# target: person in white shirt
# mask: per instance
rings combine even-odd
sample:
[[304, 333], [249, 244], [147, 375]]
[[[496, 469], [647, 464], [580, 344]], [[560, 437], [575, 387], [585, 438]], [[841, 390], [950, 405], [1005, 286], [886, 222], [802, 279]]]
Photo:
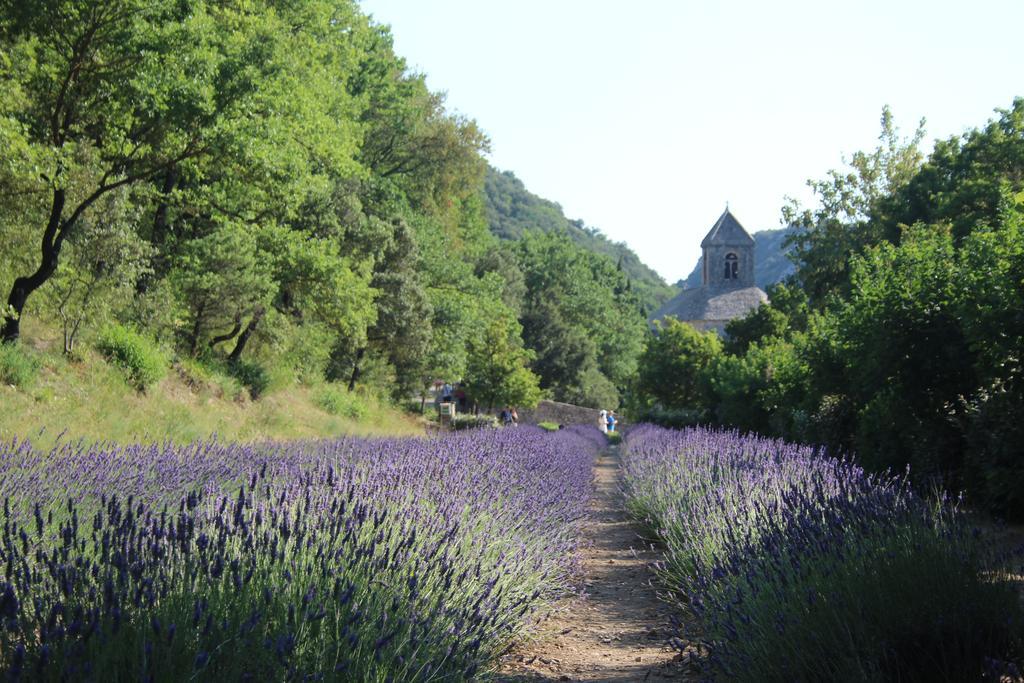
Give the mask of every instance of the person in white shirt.
[[608, 411], [603, 409], [602, 409], [599, 414], [598, 426], [602, 433], [607, 434], [607, 421]]

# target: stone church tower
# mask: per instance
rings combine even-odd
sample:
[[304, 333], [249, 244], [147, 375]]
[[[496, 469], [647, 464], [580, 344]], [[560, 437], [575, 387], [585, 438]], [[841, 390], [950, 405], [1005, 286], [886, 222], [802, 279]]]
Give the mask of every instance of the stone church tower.
[[683, 291], [666, 303], [652, 316], [651, 320], [672, 316], [701, 330], [714, 330], [723, 335], [725, 326], [731, 320], [745, 315], [767, 301], [767, 295], [754, 283], [754, 250], [755, 242], [727, 207], [700, 244], [703, 250], [702, 283], [700, 287]]
[[703, 252], [703, 263], [702, 284], [707, 287], [727, 289], [738, 289], [754, 286], [754, 240], [739, 223], [727, 208], [711, 229], [701, 244]]

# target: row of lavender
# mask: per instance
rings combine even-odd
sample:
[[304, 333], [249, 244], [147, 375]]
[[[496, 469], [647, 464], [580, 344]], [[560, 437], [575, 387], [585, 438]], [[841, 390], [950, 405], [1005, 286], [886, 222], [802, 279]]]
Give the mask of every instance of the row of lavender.
[[555, 434], [525, 428], [460, 434], [429, 440], [343, 440], [249, 446], [211, 441], [188, 446], [67, 444], [42, 454], [25, 441], [0, 445], [0, 494], [4, 501], [0, 562], [0, 669], [12, 680], [328, 680], [393, 681], [464, 680], [477, 677], [542, 604], [563, 587], [573, 556], [577, 525], [589, 496], [593, 455], [603, 440], [596, 430], [563, 430]]
[[700, 428], [677, 431], [643, 425], [631, 431], [625, 440], [623, 470], [627, 501], [634, 516], [665, 544], [665, 560], [657, 567], [671, 600], [681, 609], [679, 648], [687, 641], [705, 642], [713, 670], [731, 679], [757, 681], [822, 680], [966, 681], [1015, 668], [1011, 661], [1021, 654], [1022, 623], [1018, 596], [976, 533], [965, 524], [953, 501], [922, 499], [900, 477], [869, 475], [851, 462], [823, 456], [810, 448], [750, 435]]

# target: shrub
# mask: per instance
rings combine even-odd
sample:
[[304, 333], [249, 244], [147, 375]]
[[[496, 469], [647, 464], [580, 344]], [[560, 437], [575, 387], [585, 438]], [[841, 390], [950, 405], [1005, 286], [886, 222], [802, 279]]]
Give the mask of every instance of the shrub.
[[542, 429], [550, 432], [559, 430], [559, 424], [552, 422], [546, 422], [548, 421], [538, 423], [537, 426]]
[[326, 385], [318, 390], [314, 397], [315, 403], [327, 413], [353, 419], [361, 419], [367, 415], [367, 407], [363, 398], [356, 394], [335, 385]]
[[28, 387], [34, 382], [40, 366], [39, 361], [20, 345], [0, 343], [0, 382], [23, 389]]
[[256, 400], [267, 391], [271, 384], [271, 378], [269, 373], [261, 364], [250, 361], [240, 360], [229, 364], [228, 368], [230, 375], [239, 381], [247, 388], [252, 399]]
[[176, 362], [175, 367], [180, 377], [191, 389], [199, 391], [207, 390], [211, 391], [220, 398], [233, 401], [239, 401], [247, 393], [241, 382], [229, 374], [226, 367], [213, 363], [190, 358], [181, 358]]
[[692, 409], [668, 409], [657, 406], [636, 412], [637, 422], [649, 423], [669, 428], [681, 428], [695, 426], [707, 420], [703, 411]]
[[129, 382], [140, 391], [144, 391], [158, 382], [165, 376], [169, 362], [165, 354], [149, 339], [135, 331], [121, 325], [113, 324], [107, 326], [101, 333], [96, 345], [100, 353], [110, 362], [119, 367], [124, 371]]
[[0, 680], [7, 681], [239, 681], [392, 681], [427, 683], [481, 680], [501, 655], [567, 586], [575, 568], [580, 524], [590, 495], [595, 429], [547, 435], [528, 429], [445, 435], [436, 439], [340, 439], [242, 445], [213, 440], [186, 445], [69, 443], [49, 453], [35, 451], [27, 441], [0, 441], [0, 487], [4, 564], [18, 569], [0, 575]]
[[455, 430], [478, 429], [484, 429], [497, 428], [499, 424], [496, 417], [488, 414], [472, 415], [456, 415], [451, 421], [451, 427]]
[[711, 663], [724, 678], [743, 681], [838, 680], [960, 681], [981, 679], [987, 658], [1013, 659], [1021, 653], [1021, 607], [1006, 573], [948, 500], [928, 501], [916, 495], [903, 478], [869, 475], [850, 462], [822, 456], [813, 449], [735, 432], [694, 429], [677, 432], [646, 426], [629, 432], [623, 466], [628, 509], [666, 544], [666, 557], [657, 570], [680, 608], [698, 622], [702, 639], [711, 646]]

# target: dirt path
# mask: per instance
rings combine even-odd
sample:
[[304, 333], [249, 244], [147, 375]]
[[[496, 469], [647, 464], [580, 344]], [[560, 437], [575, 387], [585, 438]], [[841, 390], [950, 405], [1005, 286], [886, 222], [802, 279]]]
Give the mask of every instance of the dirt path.
[[647, 549], [627, 515], [618, 485], [618, 449], [614, 447], [601, 454], [595, 465], [596, 492], [584, 530], [582, 565], [585, 590], [581, 596], [566, 599], [557, 605], [551, 617], [541, 625], [537, 639], [502, 657], [499, 680], [508, 683], [544, 680], [622, 682], [630, 681], [687, 680], [689, 673], [674, 650], [666, 644], [669, 636], [667, 607], [657, 599], [648, 566], [658, 555]]

